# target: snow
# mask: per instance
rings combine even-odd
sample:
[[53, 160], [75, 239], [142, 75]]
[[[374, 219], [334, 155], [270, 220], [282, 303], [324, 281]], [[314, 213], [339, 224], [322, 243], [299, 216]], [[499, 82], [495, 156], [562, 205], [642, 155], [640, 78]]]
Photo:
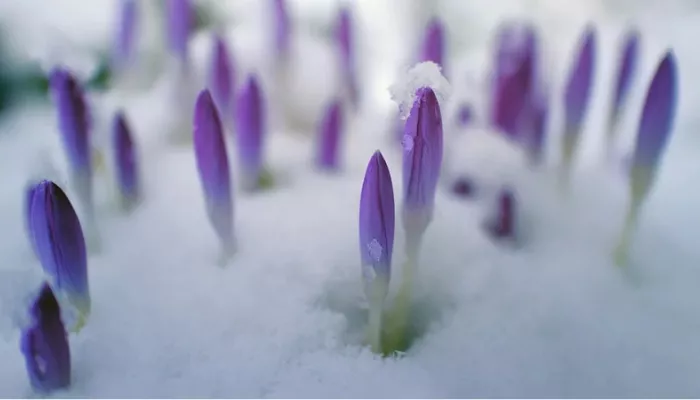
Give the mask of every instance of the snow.
[[[386, 48], [387, 65], [366, 80], [373, 83], [364, 108], [348, 125], [341, 174], [320, 174], [313, 169], [313, 124], [336, 85], [330, 44], [304, 32], [294, 45], [310, 67], [292, 75], [293, 113], [306, 123], [305, 135], [290, 134], [273, 102], [275, 124], [265, 154], [279, 185], [273, 190], [253, 194], [235, 193], [235, 223], [239, 252], [226, 268], [217, 267], [218, 243], [206, 215], [191, 148], [166, 142], [167, 124], [172, 123], [167, 74], [146, 91], [91, 94], [98, 132], [104, 139], [113, 110], [123, 106], [133, 124], [144, 175], [145, 203], [130, 216], [117, 212], [111, 170], [99, 175], [96, 195], [103, 250], [89, 258], [89, 269], [93, 308], [91, 319], [80, 335], [70, 335], [74, 383], [61, 397], [427, 397], [700, 397], [700, 319], [698, 230], [700, 193], [692, 184], [699, 173], [696, 107], [700, 98], [692, 89], [700, 62], [694, 41], [699, 17], [684, 10], [680, 0], [663, 7], [619, 3], [624, 12], [599, 2], [521, 1], [443, 2], [441, 8], [452, 7], [450, 35], [469, 35], [464, 47], [454, 46], [449, 71], [469, 71], [466, 80], [477, 85], [485, 79], [492, 34], [503, 16], [531, 16], [544, 36], [554, 104], [547, 163], [541, 169], [528, 168], [513, 145], [489, 134], [484, 122], [463, 132], [446, 132], [446, 178], [466, 172], [485, 188], [512, 183], [526, 227], [522, 247], [510, 248], [491, 241], [481, 227], [492, 205], [488, 193], [466, 202], [439, 188], [434, 219], [426, 234], [415, 284], [414, 321], [421, 335], [404, 357], [380, 359], [362, 343], [367, 314], [361, 283], [357, 233], [359, 197], [365, 165], [374, 150], [381, 149], [390, 168], [397, 200], [401, 198], [401, 151], [381, 122], [397, 112], [387, 90], [403, 62], [392, 35], [380, 41], [378, 24], [392, 20], [392, 8], [367, 0], [353, 3], [372, 36], [361, 40], [369, 55], [364, 69], [371, 72]], [[54, 111], [46, 104], [27, 104], [0, 124], [0, 171], [4, 188], [1, 194], [0, 267], [0, 397], [32, 397], [18, 345], [24, 307], [42, 279], [25, 236], [22, 213], [23, 188], [28, 179], [41, 175], [65, 182], [66, 167], [55, 126]], [[628, 21], [638, 21], [644, 44], [639, 79], [622, 125], [621, 153], [628, 151], [646, 84], [663, 49], [672, 45], [679, 59], [682, 83], [677, 127], [654, 191], [644, 209], [628, 271], [614, 267], [611, 256], [628, 198], [622, 168], [603, 162], [602, 141], [617, 43]], [[569, 196], [563, 197], [556, 187], [561, 85], [581, 27], [591, 18], [600, 28], [601, 53], [593, 102]], [[14, 24], [33, 41], [48, 40], [54, 26], [67, 30], [65, 35], [108, 46], [114, 1], [97, 2], [74, 15], [47, 6], [51, 1], [3, 2], [7, 16], [41, 14], [36, 24]], [[240, 74], [250, 69], [262, 70], [265, 93], [274, 90], [273, 72], [254, 21], [234, 27], [227, 37]], [[207, 33], [191, 41], [195, 79], [203, 80], [211, 40]], [[403, 233], [398, 228], [393, 269], [397, 278], [404, 260]], [[483, 100], [483, 94], [462, 93], [456, 77], [453, 98]], [[311, 18], [304, 7], [295, 6], [295, 18]], [[443, 118], [453, 118], [450, 106], [443, 107]]]
[[400, 111], [400, 118], [405, 121], [409, 115], [415, 99], [415, 94], [418, 89], [424, 87], [429, 87], [434, 91], [440, 105], [448, 103], [452, 88], [446, 78], [442, 75], [440, 66], [430, 61], [419, 63], [409, 69], [398, 77], [397, 81], [388, 88], [391, 95], [392, 100], [396, 102]]

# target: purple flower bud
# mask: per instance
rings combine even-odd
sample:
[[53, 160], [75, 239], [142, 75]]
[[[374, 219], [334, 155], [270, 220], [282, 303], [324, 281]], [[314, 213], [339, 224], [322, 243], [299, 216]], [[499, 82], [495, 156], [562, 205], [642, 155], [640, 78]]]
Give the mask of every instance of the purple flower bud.
[[273, 7], [275, 34], [275, 47], [277, 54], [278, 60], [286, 60], [288, 56], [290, 48], [291, 25], [289, 13], [288, 13], [286, 0], [273, 0]]
[[140, 196], [140, 187], [136, 151], [132, 136], [130, 127], [122, 110], [118, 111], [114, 117], [112, 128], [112, 134], [116, 175], [117, 184], [125, 207], [129, 208], [137, 202]]
[[233, 206], [229, 166], [222, 126], [215, 104], [209, 91], [204, 89], [197, 97], [194, 114], [194, 147], [199, 175], [205, 197], [208, 217], [221, 241], [227, 256], [232, 253], [234, 244], [233, 229]]
[[27, 370], [31, 385], [35, 391], [45, 394], [61, 389], [67, 388], [71, 382], [71, 361], [69, 345], [65, 328], [61, 318], [60, 307], [49, 285], [44, 284], [30, 310], [31, 322], [28, 327], [23, 329], [20, 344], [20, 349], [24, 356]]
[[355, 61], [355, 53], [353, 39], [351, 12], [348, 8], [343, 7], [339, 11], [335, 35], [337, 40], [342, 71], [345, 81], [346, 87], [349, 92], [351, 103], [356, 106], [358, 99], [358, 92]]
[[138, 22], [137, 5], [135, 0], [121, 0], [120, 5], [120, 19], [117, 32], [115, 36], [115, 40], [113, 60], [113, 64], [118, 70], [129, 64], [134, 55], [135, 45], [135, 39]]
[[90, 143], [91, 137], [91, 123], [89, 110], [82, 87], [69, 71], [57, 66], [50, 74], [50, 88], [57, 112], [58, 126], [70, 168], [71, 177], [79, 199], [85, 210], [87, 217], [91, 223], [94, 218], [92, 173], [92, 149]]
[[635, 30], [631, 30], [625, 39], [622, 54], [622, 58], [619, 67], [612, 105], [609, 117], [609, 125], [608, 136], [614, 135], [614, 131], [622, 109], [626, 103], [629, 92], [632, 86], [632, 82], [636, 71], [639, 55], [639, 32]]
[[187, 51], [189, 36], [194, 24], [193, 8], [189, 0], [166, 0], [167, 36], [168, 46], [173, 55], [184, 62], [187, 58]]
[[497, 46], [495, 60], [495, 72], [492, 103], [492, 120], [494, 125], [511, 137], [515, 137], [518, 132], [518, 120], [531, 97], [533, 89], [537, 83], [537, 40], [535, 31], [532, 26], [524, 24], [507, 24], [502, 27], [497, 38]]
[[665, 149], [672, 130], [675, 117], [678, 93], [678, 84], [676, 60], [674, 53], [669, 50], [664, 56], [657, 68], [647, 92], [639, 125], [635, 148], [632, 159], [633, 178], [636, 173], [640, 175], [648, 175], [643, 191], [646, 193], [660, 161], [661, 156]]
[[38, 182], [30, 182], [25, 188], [24, 206], [25, 226], [25, 230], [27, 234], [34, 254], [38, 257], [38, 253], [32, 230], [33, 223], [32, 220], [33, 219], [32, 208], [33, 207], [37, 183]]
[[226, 120], [225, 116], [229, 115], [230, 111], [230, 104], [234, 88], [234, 77], [231, 60], [229, 54], [225, 41], [218, 34], [214, 39], [214, 47], [210, 66], [209, 85], [209, 89], [217, 107], [220, 115]]
[[468, 104], [461, 104], [458, 110], [457, 117], [458, 126], [465, 127], [469, 125], [469, 124], [473, 119], [473, 112], [471, 106]]
[[340, 142], [342, 134], [343, 124], [343, 118], [341, 104], [339, 100], [334, 100], [328, 107], [320, 123], [318, 135], [318, 141], [319, 145], [317, 159], [317, 164], [320, 168], [332, 170], [339, 168], [339, 154]]
[[523, 133], [523, 142], [531, 163], [536, 165], [541, 163], [544, 155], [545, 138], [546, 132], [549, 109], [546, 96], [538, 93], [533, 95], [529, 104], [524, 109], [519, 123], [523, 125], [520, 129]]
[[406, 122], [403, 141], [403, 194], [404, 224], [413, 225], [405, 229], [420, 235], [426, 228], [432, 216], [437, 185], [442, 165], [443, 151], [443, 131], [440, 107], [434, 91], [429, 86], [417, 89], [416, 97], [409, 116]]
[[459, 197], [465, 198], [473, 196], [475, 191], [473, 180], [465, 176], [463, 176], [458, 178], [453, 182], [452, 187], [452, 192]]
[[589, 103], [593, 85], [596, 54], [596, 38], [593, 26], [588, 26], [583, 34], [579, 51], [574, 61], [565, 89], [564, 109], [565, 127], [563, 144], [563, 158], [567, 169], [570, 165], [575, 151], [580, 140], [580, 134]]
[[394, 239], [395, 223], [395, 208], [392, 179], [387, 165], [380, 151], [376, 151], [371, 158], [367, 166], [361, 192], [359, 220], [359, 239], [363, 278], [367, 289], [377, 276], [383, 278], [387, 285], [389, 280]]
[[250, 75], [239, 93], [234, 105], [235, 109], [236, 136], [238, 147], [242, 187], [246, 190], [252, 190], [258, 187], [263, 169], [263, 143], [266, 132], [265, 119], [265, 112], [261, 90], [256, 76]]
[[432, 18], [428, 23], [425, 30], [425, 34], [420, 57], [420, 62], [431, 61], [440, 66], [444, 70], [445, 36], [443, 23], [437, 18]]
[[487, 230], [492, 237], [496, 239], [506, 239], [504, 238], [514, 239], [516, 234], [516, 206], [514, 194], [510, 189], [503, 189], [499, 194], [496, 200], [496, 204], [495, 211], [491, 219], [487, 224]]
[[86, 247], [82, 227], [77, 215], [70, 201], [62, 189], [52, 181], [43, 180], [35, 185], [30, 217], [31, 225], [30, 229], [36, 252], [45, 273], [49, 276], [54, 289], [64, 294], [70, 302], [80, 313], [82, 317], [88, 317], [91, 305], [88, 281]]

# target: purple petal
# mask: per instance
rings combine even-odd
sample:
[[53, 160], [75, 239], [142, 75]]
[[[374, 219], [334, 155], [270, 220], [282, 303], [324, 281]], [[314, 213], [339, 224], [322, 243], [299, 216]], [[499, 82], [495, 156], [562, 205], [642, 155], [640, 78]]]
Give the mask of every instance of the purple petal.
[[167, 35], [168, 47], [173, 54], [182, 60], [187, 59], [187, 49], [189, 37], [194, 24], [193, 8], [189, 0], [166, 0]]
[[619, 118], [619, 114], [627, 99], [637, 67], [639, 56], [639, 41], [640, 39], [638, 30], [631, 30], [628, 34], [624, 42], [623, 53], [618, 72], [610, 118], [612, 124]]
[[121, 195], [126, 199], [130, 201], [136, 201], [140, 195], [140, 189], [139, 184], [136, 151], [130, 128], [123, 111], [118, 111], [114, 117], [112, 129], [115, 166], [117, 182]]
[[128, 64], [134, 55], [136, 30], [138, 23], [137, 5], [135, 0], [121, 0], [120, 5], [120, 18], [117, 32], [115, 38], [114, 57], [113, 61], [114, 65], [120, 68]]
[[220, 116], [226, 116], [230, 111], [230, 103], [233, 93], [234, 83], [233, 81], [234, 77], [231, 60], [229, 54], [226, 44], [223, 39], [217, 35], [214, 40], [214, 48], [211, 62], [209, 80], [209, 89], [218, 109]]
[[537, 94], [531, 99], [530, 104], [525, 107], [523, 115], [520, 123], [524, 126], [520, 129], [523, 131], [523, 140], [526, 151], [532, 163], [539, 164], [542, 162], [546, 140], [545, 138], [548, 119], [549, 107], [545, 94]]
[[[376, 151], [369, 161], [366, 171], [361, 192], [359, 220], [359, 240], [361, 258], [364, 272], [366, 267], [371, 267], [374, 273], [389, 278], [394, 239], [395, 223], [395, 209], [392, 180], [388, 167], [380, 151]], [[365, 279], [371, 280], [371, 276], [365, 275]]]
[[50, 278], [54, 288], [66, 294], [71, 302], [84, 314], [90, 313], [90, 299], [87, 270], [87, 261], [85, 241], [80, 221], [70, 201], [62, 189], [52, 181], [44, 180], [36, 184], [31, 210], [31, 231], [34, 239], [37, 252], [43, 269]]
[[495, 60], [495, 72], [492, 105], [492, 118], [494, 125], [511, 137], [516, 137], [518, 130], [518, 119], [528, 103], [537, 82], [537, 41], [535, 28], [528, 24], [506, 24], [501, 27], [497, 39], [497, 46]]
[[74, 171], [91, 171], [91, 153], [89, 129], [90, 123], [88, 109], [84, 96], [83, 89], [74, 76], [66, 69], [58, 67], [52, 70], [49, 78], [51, 90], [57, 112], [58, 126], [69, 162]]
[[273, 10], [275, 25], [274, 23], [275, 31], [275, 46], [277, 53], [279, 59], [286, 59], [288, 56], [290, 46], [291, 28], [291, 24], [287, 6], [286, 0], [273, 0]]
[[503, 189], [498, 196], [494, 215], [487, 227], [491, 236], [497, 239], [509, 238], [513, 239], [516, 233], [515, 216], [516, 208], [514, 193], [508, 189]]
[[440, 107], [436, 96], [431, 88], [424, 87], [417, 90], [415, 100], [405, 126], [404, 134], [403, 175], [404, 208], [422, 210], [432, 210], [443, 157], [443, 131]]
[[217, 234], [224, 243], [231, 246], [233, 237], [233, 207], [229, 166], [222, 126], [215, 104], [209, 91], [204, 89], [198, 96], [195, 105], [193, 134], [194, 138], [194, 147], [199, 175], [206, 201], [208, 216]]
[[339, 11], [335, 33], [339, 51], [342, 71], [352, 104], [357, 104], [359, 95], [357, 83], [355, 60], [355, 52], [353, 40], [352, 19], [351, 12], [348, 8], [342, 7]]
[[61, 319], [59, 305], [49, 285], [45, 283], [31, 308], [32, 323], [22, 331], [20, 348], [24, 356], [28, 375], [32, 386], [35, 391], [45, 394], [61, 389], [67, 388], [70, 384], [71, 378], [71, 362], [69, 345], [65, 328]]
[[678, 82], [676, 60], [674, 53], [669, 50], [664, 56], [657, 68], [647, 92], [640, 121], [632, 163], [634, 167], [640, 167], [655, 170], [664, 151], [673, 128], [673, 122], [675, 118], [678, 93]]
[[343, 128], [343, 117], [341, 104], [339, 100], [334, 100], [328, 107], [319, 127], [318, 138], [319, 142], [317, 163], [319, 167], [326, 169], [337, 169], [339, 165], [339, 159], [341, 132]]
[[243, 179], [251, 182], [256, 182], [262, 171], [262, 157], [263, 143], [265, 132], [265, 113], [262, 95], [257, 78], [251, 75], [248, 78], [240, 91], [234, 105], [235, 111], [236, 135], [241, 171], [244, 176]]
[[425, 33], [420, 60], [422, 62], [427, 61], [431, 61], [439, 65], [444, 71], [445, 36], [444, 27], [441, 21], [437, 18], [433, 18], [429, 22], [425, 29]]
[[580, 49], [574, 61], [565, 89], [565, 121], [566, 127], [565, 134], [578, 136], [590, 101], [590, 96], [592, 91], [596, 56], [596, 34], [593, 26], [588, 26], [585, 30], [581, 39]]
[[467, 127], [471, 121], [472, 123], [473, 117], [473, 112], [471, 106], [467, 104], [462, 104], [459, 108], [458, 112], [457, 117], [458, 126], [463, 127]]

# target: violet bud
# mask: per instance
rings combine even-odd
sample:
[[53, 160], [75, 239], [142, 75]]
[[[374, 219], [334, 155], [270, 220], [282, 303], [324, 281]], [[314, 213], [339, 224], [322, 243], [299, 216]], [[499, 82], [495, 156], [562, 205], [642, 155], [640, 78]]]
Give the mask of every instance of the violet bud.
[[230, 120], [226, 117], [230, 112], [231, 108], [230, 103], [232, 99], [234, 87], [234, 76], [231, 59], [225, 42], [222, 37], [216, 35], [214, 38], [214, 45], [210, 67], [209, 80], [209, 89], [216, 105], [219, 113], [226, 124]]
[[[380, 278], [387, 286], [389, 281], [395, 230], [395, 208], [392, 179], [387, 165], [380, 151], [377, 150], [371, 158], [367, 166], [361, 192], [359, 219], [359, 239], [363, 278], [366, 290], [374, 283], [375, 279]], [[367, 292], [368, 298], [372, 295]]]
[[406, 121], [403, 142], [403, 201], [404, 223], [408, 236], [421, 236], [432, 218], [436, 191], [442, 165], [443, 151], [443, 127], [440, 106], [433, 90], [428, 87], [421, 87], [416, 92], [416, 97], [409, 116]]
[[335, 35], [338, 45], [342, 75], [345, 80], [345, 87], [349, 94], [351, 103], [357, 105], [359, 95], [358, 91], [356, 71], [355, 49], [353, 40], [352, 19], [350, 9], [342, 7], [339, 11]]
[[243, 189], [249, 191], [258, 188], [263, 171], [263, 145], [266, 132], [265, 119], [265, 112], [261, 89], [256, 76], [250, 75], [240, 90], [234, 105], [235, 111], [236, 135], [240, 167], [241, 181]]
[[575, 57], [569, 77], [564, 90], [564, 114], [565, 124], [564, 139], [562, 143], [563, 161], [566, 171], [570, 168], [576, 149], [580, 140], [581, 130], [590, 101], [594, 78], [596, 55], [596, 34], [593, 26], [588, 26], [583, 33], [579, 50]]
[[68, 388], [71, 382], [71, 361], [69, 345], [65, 328], [61, 318], [60, 306], [49, 285], [44, 284], [30, 309], [30, 324], [22, 330], [20, 349], [25, 358], [26, 368], [32, 388], [37, 392], [47, 394], [57, 390]]
[[622, 57], [620, 61], [612, 104], [610, 111], [608, 123], [608, 137], [612, 138], [621, 113], [627, 100], [637, 68], [639, 56], [639, 41], [640, 39], [638, 30], [631, 30], [627, 35], [624, 41], [624, 45], [622, 51]]
[[38, 258], [38, 253], [35, 240], [34, 239], [31, 227], [32, 227], [32, 209], [34, 201], [34, 196], [36, 189], [37, 182], [33, 182], [28, 184], [25, 188], [24, 195], [24, 204], [25, 230], [28, 236], [29, 241], [31, 246], [34, 253]]
[[57, 112], [58, 126], [71, 171], [71, 177], [76, 189], [80, 201], [85, 208], [89, 218], [93, 219], [92, 166], [90, 136], [91, 121], [88, 107], [82, 87], [74, 76], [67, 70], [61, 67], [55, 67], [50, 74], [50, 88]]
[[545, 137], [549, 112], [549, 107], [546, 96], [542, 94], [533, 94], [531, 101], [524, 109], [522, 118], [519, 122], [522, 124], [523, 138], [525, 149], [531, 163], [535, 165], [541, 164], [543, 160], [546, 141]]
[[444, 75], [445, 47], [445, 30], [442, 21], [437, 18], [432, 18], [428, 23], [425, 29], [425, 34], [422, 46], [420, 58], [419, 62], [431, 61], [440, 66]]
[[44, 271], [49, 278], [55, 290], [66, 296], [69, 302], [76, 308], [80, 315], [79, 325], [84, 322], [90, 312], [91, 305], [88, 281], [86, 247], [82, 227], [77, 215], [69, 199], [61, 188], [53, 182], [48, 180], [43, 180], [35, 186], [30, 216], [31, 225], [30, 229], [36, 252]]
[[135, 54], [135, 40], [137, 32], [138, 22], [138, 15], [137, 4], [135, 0], [120, 0], [120, 15], [115, 38], [113, 60], [112, 62], [118, 71], [130, 64]]
[[328, 107], [319, 125], [318, 138], [318, 145], [317, 166], [323, 169], [334, 170], [339, 168], [339, 158], [341, 139], [343, 127], [343, 119], [341, 102], [335, 99]]
[[531, 25], [523, 24], [508, 24], [501, 27], [497, 40], [491, 114], [493, 124], [513, 139], [518, 133], [518, 120], [531, 98], [533, 89], [537, 84], [537, 39], [535, 31]]
[[141, 194], [137, 161], [137, 154], [130, 127], [123, 111], [118, 111], [114, 117], [112, 125], [112, 135], [114, 154], [116, 177], [117, 184], [122, 201], [122, 205], [127, 209], [133, 207], [138, 201]]
[[460, 104], [457, 114], [457, 122], [459, 127], [466, 127], [471, 123], [474, 118], [472, 109], [470, 105], [466, 104]]
[[496, 239], [514, 239], [516, 235], [516, 204], [514, 195], [512, 191], [508, 189], [503, 189], [498, 195], [495, 206], [494, 213], [490, 220], [487, 223], [487, 230], [492, 237]]
[[291, 22], [287, 7], [287, 3], [286, 0], [273, 0], [273, 9], [275, 33], [274, 37], [275, 41], [275, 47], [278, 60], [282, 61], [286, 61], [290, 50], [291, 34]]
[[198, 171], [203, 190], [209, 219], [224, 248], [225, 255], [232, 255], [234, 243], [233, 226], [233, 204], [229, 166], [222, 125], [215, 105], [209, 90], [204, 89], [198, 96], [195, 104], [193, 133], [194, 141], [194, 147]]
[[637, 135], [635, 147], [632, 159], [632, 182], [634, 196], [641, 198], [645, 196], [650, 188], [661, 158], [671, 134], [676, 113], [678, 94], [678, 78], [676, 58], [672, 51], [668, 51], [664, 56], [658, 66], [647, 91]]
[[190, 34], [194, 24], [194, 11], [190, 0], [165, 0], [167, 32], [167, 41], [170, 52], [177, 58], [183, 62], [186, 62], [188, 55], [188, 43]]
[[451, 189], [452, 193], [459, 197], [464, 198], [472, 197], [475, 193], [475, 186], [473, 181], [471, 178], [464, 176], [457, 178], [453, 183]]

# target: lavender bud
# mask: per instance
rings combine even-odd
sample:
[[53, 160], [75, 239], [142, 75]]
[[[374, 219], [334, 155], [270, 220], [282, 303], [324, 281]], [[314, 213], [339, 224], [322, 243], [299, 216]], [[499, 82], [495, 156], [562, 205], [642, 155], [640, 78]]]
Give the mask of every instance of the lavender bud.
[[167, 37], [167, 41], [169, 49], [174, 56], [183, 62], [186, 62], [188, 55], [188, 43], [190, 34], [194, 24], [192, 3], [188, 0], [166, 0]]
[[435, 196], [443, 158], [443, 131], [440, 107], [434, 91], [429, 86], [417, 89], [416, 97], [409, 116], [406, 122], [403, 141], [403, 201], [404, 223], [407, 234], [421, 236], [432, 218]]
[[496, 201], [496, 205], [494, 214], [491, 219], [487, 224], [487, 230], [492, 237], [496, 239], [514, 239], [516, 235], [516, 208], [515, 197], [512, 191], [508, 189], [503, 189], [499, 194]]
[[69, 345], [65, 328], [61, 318], [60, 306], [48, 284], [44, 284], [30, 310], [31, 324], [22, 330], [20, 348], [25, 358], [26, 368], [32, 388], [39, 393], [48, 394], [56, 390], [68, 388], [71, 382], [71, 361]]
[[291, 27], [291, 23], [289, 13], [288, 13], [286, 0], [273, 0], [273, 7], [275, 34], [275, 47], [278, 60], [283, 61], [287, 60], [290, 49]]
[[236, 136], [238, 147], [242, 186], [244, 190], [250, 191], [258, 188], [263, 170], [263, 143], [266, 132], [265, 119], [265, 112], [261, 90], [256, 77], [251, 74], [246, 81], [239, 93], [234, 105], [235, 109]]
[[632, 84], [637, 67], [639, 56], [639, 32], [636, 30], [631, 30], [627, 35], [625, 39], [614, 92], [613, 99], [608, 122], [608, 137], [613, 138], [615, 129], [622, 110], [627, 100]]
[[[363, 280], [366, 292], [378, 277], [387, 285], [389, 281], [395, 229], [395, 209], [392, 180], [388, 167], [380, 151], [376, 151], [371, 158], [366, 170], [361, 192], [359, 220], [359, 238]], [[372, 297], [372, 293], [367, 293], [368, 297]]]
[[140, 197], [140, 186], [136, 151], [130, 127], [123, 111], [118, 111], [114, 116], [112, 128], [112, 134], [116, 175], [116, 180], [123, 204], [126, 209], [129, 209], [137, 203]]
[[470, 105], [466, 104], [461, 104], [458, 110], [457, 117], [458, 127], [465, 127], [469, 125], [472, 121], [474, 117], [472, 109]]
[[444, 61], [445, 45], [445, 36], [444, 27], [441, 21], [437, 18], [432, 18], [428, 23], [425, 29], [425, 34], [420, 58], [419, 62], [431, 61], [440, 66], [443, 71], [445, 67]]
[[44, 271], [49, 277], [54, 289], [65, 295], [70, 303], [77, 309], [83, 320], [89, 316], [91, 305], [88, 281], [86, 246], [80, 221], [70, 201], [62, 189], [52, 181], [44, 180], [35, 185], [30, 217], [31, 225], [30, 229], [36, 252]]
[[199, 175], [204, 193], [209, 219], [221, 241], [226, 255], [231, 255], [233, 251], [234, 240], [233, 229], [233, 205], [229, 166], [222, 126], [215, 104], [209, 91], [204, 89], [197, 98], [195, 106], [194, 119], [194, 147]]
[[231, 108], [230, 103], [232, 99], [234, 87], [234, 77], [231, 60], [229, 54], [225, 41], [218, 34], [214, 39], [214, 45], [210, 67], [209, 82], [209, 89], [218, 109], [219, 115], [223, 117], [224, 121], [230, 121], [225, 116], [229, 115]]
[[353, 38], [351, 11], [347, 8], [343, 7], [339, 11], [336, 29], [336, 39], [338, 43], [342, 73], [345, 80], [345, 87], [349, 94], [351, 103], [356, 107], [359, 95], [357, 85], [355, 53]]
[[343, 124], [342, 106], [339, 100], [334, 100], [328, 107], [320, 123], [318, 135], [319, 147], [318, 145], [317, 166], [323, 169], [334, 170], [339, 168], [339, 160], [340, 142], [342, 134]]
[[471, 197], [475, 194], [475, 186], [473, 180], [465, 176], [463, 176], [458, 178], [453, 182], [451, 190], [456, 196], [464, 198]]
[[518, 132], [518, 119], [529, 102], [536, 83], [537, 63], [537, 40], [534, 28], [529, 25], [508, 24], [503, 26], [497, 38], [497, 46], [495, 64], [495, 78], [492, 97], [492, 123], [510, 137], [516, 137]]
[[579, 51], [575, 59], [565, 88], [564, 111], [565, 124], [564, 139], [562, 143], [562, 147], [564, 166], [566, 170], [570, 169], [574, 154], [580, 140], [581, 130], [590, 100], [593, 85], [596, 54], [596, 38], [593, 26], [588, 26], [584, 32], [582, 37]]
[[115, 37], [115, 41], [113, 59], [113, 64], [117, 70], [125, 68], [133, 59], [135, 51], [135, 40], [138, 23], [138, 14], [137, 5], [135, 0], [120, 0], [120, 18], [119, 23]]
[[676, 59], [673, 52], [668, 51], [659, 64], [647, 91], [637, 135], [635, 147], [632, 159], [632, 187], [636, 197], [644, 197], [650, 188], [661, 158], [671, 134], [676, 113], [678, 94], [678, 83]]

